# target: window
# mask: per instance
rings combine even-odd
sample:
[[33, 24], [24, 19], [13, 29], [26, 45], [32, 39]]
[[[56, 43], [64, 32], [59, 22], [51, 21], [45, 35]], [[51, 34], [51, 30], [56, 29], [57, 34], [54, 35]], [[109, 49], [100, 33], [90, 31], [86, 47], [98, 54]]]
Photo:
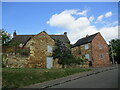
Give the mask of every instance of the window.
[[89, 61], [90, 57], [89, 54], [87, 54], [85, 55], [86, 59], [88, 59]]
[[47, 48], [48, 52], [52, 52], [52, 46], [48, 45]]
[[88, 44], [85, 44], [84, 47], [86, 49], [88, 49]]
[[100, 59], [103, 59], [105, 57], [103, 56], [105, 55], [101, 54], [99, 55]]
[[101, 50], [103, 48], [101, 44], [100, 43], [99, 48]]

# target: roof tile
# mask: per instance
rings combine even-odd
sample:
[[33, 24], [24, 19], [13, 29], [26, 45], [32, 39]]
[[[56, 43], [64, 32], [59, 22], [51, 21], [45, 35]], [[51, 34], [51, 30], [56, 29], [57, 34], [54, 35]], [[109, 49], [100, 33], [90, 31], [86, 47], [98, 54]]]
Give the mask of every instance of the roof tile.
[[[13, 41], [17, 41], [24, 44], [28, 41], [34, 36], [36, 35], [16, 35], [15, 37], [14, 35]], [[65, 35], [49, 35], [52, 39], [56, 40], [57, 39], [65, 43], [70, 43], [70, 42], [67, 36]]]
[[74, 47], [78, 46], [92, 42], [92, 41], [94, 38], [98, 33], [95, 33], [95, 34], [82, 38], [77, 41], [72, 47]]

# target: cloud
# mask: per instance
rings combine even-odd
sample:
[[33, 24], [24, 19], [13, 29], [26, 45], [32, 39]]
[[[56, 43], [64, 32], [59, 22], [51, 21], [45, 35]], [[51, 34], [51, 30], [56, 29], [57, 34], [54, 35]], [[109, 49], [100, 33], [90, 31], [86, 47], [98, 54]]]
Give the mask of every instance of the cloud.
[[[118, 30], [117, 32], [117, 26], [111, 27], [102, 27], [102, 28], [98, 30], [96, 27], [97, 26], [91, 25], [91, 23], [94, 19], [94, 17], [92, 16], [88, 18], [85, 16], [80, 16], [78, 14], [79, 12], [79, 10], [73, 9], [71, 10], [66, 10], [58, 14], [51, 15], [53, 16], [47, 21], [47, 25], [48, 24], [51, 26], [64, 28], [63, 29], [68, 32], [68, 38], [70, 39], [71, 43], [72, 44], [73, 44], [79, 39], [84, 37], [88, 34], [89, 35], [99, 32], [101, 32], [101, 33], [107, 42], [111, 39], [114, 38], [116, 38]], [[100, 15], [97, 19], [99, 20], [103, 20], [102, 19], [104, 15]], [[80, 17], [77, 18], [73, 15], [77, 15]]]
[[118, 26], [114, 26], [116, 27], [104, 27], [99, 30], [100, 31], [102, 35], [105, 39], [107, 42], [111, 40], [111, 39], [118, 38]]
[[47, 25], [48, 24], [52, 26], [56, 26], [59, 27], [68, 28], [70, 25], [72, 21], [73, 23], [75, 18], [73, 17], [69, 14], [63, 13], [59, 13], [61, 14], [56, 14], [51, 17], [49, 21], [47, 21]]
[[104, 15], [99, 15], [101, 16], [98, 16], [97, 20], [100, 21], [103, 19]]
[[76, 13], [80, 10], [78, 9], [72, 9], [68, 10], [64, 10], [61, 14], [72, 14], [70, 15], [74, 14], [78, 14]]
[[85, 15], [87, 13], [83, 13], [84, 12], [88, 11], [86, 10], [82, 11], [82, 12], [82, 13], [80, 12], [78, 12], [78, 8], [76, 11], [76, 9], [72, 9], [70, 10], [65, 10], [59, 14], [56, 14], [52, 16], [49, 20], [48, 22], [47, 20], [47, 24], [52, 25], [50, 26], [55, 26], [64, 28], [69, 29], [73, 29], [81, 27], [84, 27], [85, 25], [90, 23], [88, 19], [84, 17], [83, 17], [76, 19], [74, 19], [76, 18], [71, 15], [79, 15], [81, 14], [80, 13], [82, 14], [80, 15]]
[[94, 16], [90, 16], [92, 17], [89, 17], [89, 21], [92, 22], [94, 20]]
[[97, 17], [97, 19], [95, 23], [99, 23], [99, 22], [103, 24], [107, 23], [109, 22], [104, 21], [103, 18], [107, 18], [111, 16], [112, 16], [112, 12], [110, 11], [106, 13]]
[[84, 10], [84, 11], [77, 13], [77, 15], [81, 15], [86, 16], [88, 11], [89, 10]]
[[118, 26], [118, 21], [113, 21], [112, 23], [107, 21], [106, 24], [107, 27]]
[[107, 12], [105, 15], [106, 18], [112, 16], [112, 12]]

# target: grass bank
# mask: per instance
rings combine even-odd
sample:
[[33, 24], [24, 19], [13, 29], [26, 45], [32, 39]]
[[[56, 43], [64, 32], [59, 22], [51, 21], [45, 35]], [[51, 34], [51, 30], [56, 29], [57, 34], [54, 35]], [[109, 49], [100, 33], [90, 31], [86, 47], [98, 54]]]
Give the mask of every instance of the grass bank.
[[58, 69], [39, 69], [29, 68], [25, 68], [17, 69], [19, 68], [14, 69], [10, 68], [3, 68], [2, 73], [2, 80], [3, 88], [15, 88], [22, 87], [33, 84], [42, 82], [51, 80], [59, 78], [68, 76], [73, 74], [82, 72], [87, 71], [91, 70], [90, 69], [78, 68], [74, 68]]

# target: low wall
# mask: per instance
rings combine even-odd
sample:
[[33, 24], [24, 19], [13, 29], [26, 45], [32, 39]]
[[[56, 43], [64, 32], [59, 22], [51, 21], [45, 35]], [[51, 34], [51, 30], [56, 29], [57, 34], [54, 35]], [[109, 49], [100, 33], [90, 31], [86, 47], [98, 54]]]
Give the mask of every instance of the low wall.
[[[25, 57], [25, 56], [14, 55], [14, 54], [6, 54], [7, 57], [6, 58], [8, 61], [7, 61], [7, 67], [10, 67], [10, 68], [43, 68], [37, 65], [36, 61], [34, 59], [31, 59], [30, 55], [29, 57]], [[58, 64], [58, 59], [55, 59], [53, 60], [53, 68], [62, 68], [62, 66], [60, 64]], [[31, 62], [32, 64], [30, 64], [30, 61], [33, 60], [33, 62]], [[33, 67], [36, 66], [36, 67]], [[30, 59], [31, 59], [31, 60]], [[41, 63], [42, 64], [42, 63]], [[34, 64], [34, 65], [33, 64]]]
[[14, 68], [23, 68], [27, 67], [29, 57], [21, 57], [13, 55], [9, 55], [7, 56], [8, 62], [7, 63], [7, 67]]
[[[31, 65], [30, 62], [30, 58], [31, 60], [30, 55], [29, 57], [21, 56], [17, 55], [19, 56], [12, 54], [7, 54], [7, 58], [5, 59], [8, 59], [7, 66], [7, 67], [14, 68], [43, 68], [39, 66], [37, 66], [37, 65], [35, 61], [34, 60], [35, 59], [32, 59], [33, 61]], [[77, 65], [73, 64], [69, 66], [70, 65], [65, 65], [65, 68], [88, 68], [89, 66], [89, 64], [87, 63], [83, 63], [85, 64]], [[62, 65], [58, 64], [58, 59], [54, 59], [53, 62], [53, 68], [62, 68]], [[32, 66], [33, 63], [35, 65]], [[36, 64], [36, 67], [33, 66], [35, 66]]]

